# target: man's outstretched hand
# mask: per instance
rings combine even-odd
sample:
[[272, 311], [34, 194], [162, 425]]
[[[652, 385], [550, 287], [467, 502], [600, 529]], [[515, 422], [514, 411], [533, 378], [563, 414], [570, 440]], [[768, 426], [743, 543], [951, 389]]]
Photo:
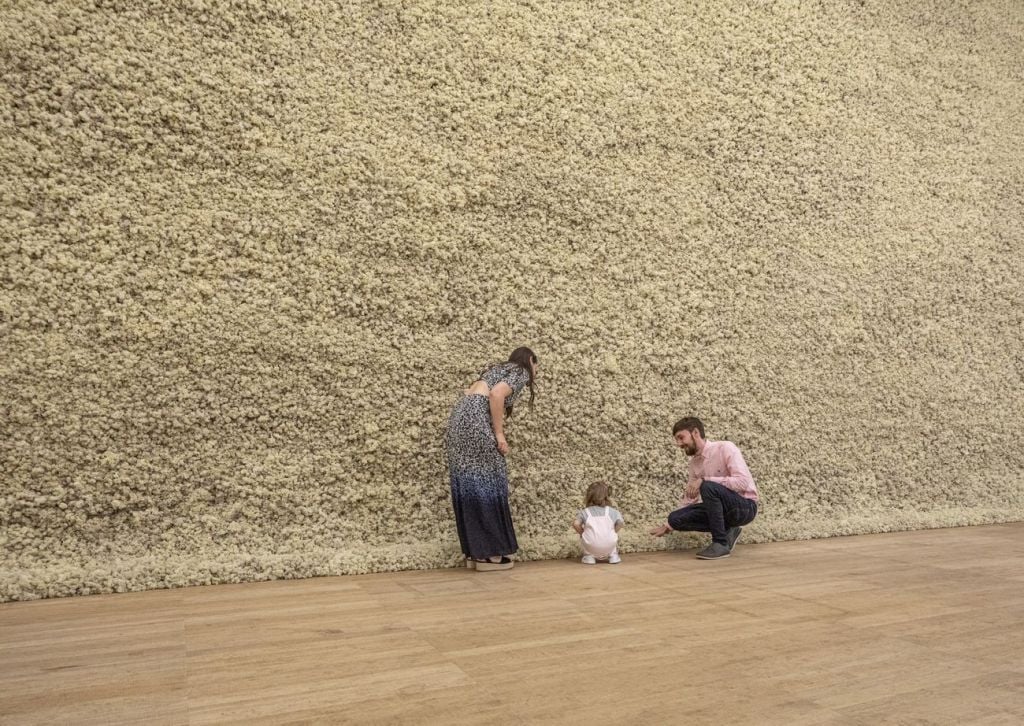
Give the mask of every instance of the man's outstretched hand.
[[671, 532], [673, 530], [666, 524], [662, 524], [657, 527], [649, 531], [651, 535], [657, 537], [661, 537]]

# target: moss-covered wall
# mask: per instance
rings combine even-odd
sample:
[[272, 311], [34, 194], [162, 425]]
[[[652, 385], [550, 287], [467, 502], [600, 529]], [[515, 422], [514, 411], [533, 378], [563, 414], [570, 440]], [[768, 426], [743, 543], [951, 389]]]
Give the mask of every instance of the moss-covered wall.
[[1024, 519], [1024, 404], [1021, 332], [1024, 315], [1024, 7], [1018, 2], [536, 2], [241, 2], [13, 2], [0, 13], [0, 244], [0, 599], [455, 564], [458, 553], [440, 441], [447, 411], [475, 371], [526, 343], [543, 361], [536, 408], [519, 410], [509, 426], [514, 508], [524, 559], [573, 555], [569, 523], [585, 485], [599, 476], [613, 482], [628, 523], [624, 550], [691, 545], [644, 535], [676, 502], [686, 464], [668, 430], [679, 415], [702, 415], [712, 436], [738, 442], [763, 492], [764, 507], [747, 541]]

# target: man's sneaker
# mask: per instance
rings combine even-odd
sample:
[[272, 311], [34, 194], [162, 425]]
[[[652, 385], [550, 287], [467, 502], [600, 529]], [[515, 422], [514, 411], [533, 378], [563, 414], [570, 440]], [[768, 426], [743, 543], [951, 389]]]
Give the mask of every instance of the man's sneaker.
[[696, 558], [705, 560], [718, 559], [729, 557], [731, 553], [729, 549], [726, 545], [716, 543], [712, 543], [711, 545], [697, 553]]
[[730, 552], [734, 547], [742, 531], [742, 527], [736, 526], [728, 529], [726, 533], [727, 539], [727, 545]]
[[615, 551], [610, 554], [608, 561], [611, 564], [617, 564], [621, 562], [621, 559], [617, 551]]
[[596, 564], [596, 558], [592, 555], [587, 554], [582, 557], [581, 562], [584, 564], [592, 565]]

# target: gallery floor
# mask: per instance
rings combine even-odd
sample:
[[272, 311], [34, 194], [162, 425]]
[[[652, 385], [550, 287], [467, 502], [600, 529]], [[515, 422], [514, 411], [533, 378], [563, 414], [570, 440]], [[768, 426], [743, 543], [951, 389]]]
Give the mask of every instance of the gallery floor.
[[1024, 723], [1024, 523], [1004, 525], [739, 546], [727, 561], [697, 561], [692, 551], [626, 554], [620, 565], [587, 566], [568, 560], [520, 564], [508, 573], [455, 569], [221, 586], [0, 604], [0, 724], [228, 723], [545, 724], [1017, 724]]

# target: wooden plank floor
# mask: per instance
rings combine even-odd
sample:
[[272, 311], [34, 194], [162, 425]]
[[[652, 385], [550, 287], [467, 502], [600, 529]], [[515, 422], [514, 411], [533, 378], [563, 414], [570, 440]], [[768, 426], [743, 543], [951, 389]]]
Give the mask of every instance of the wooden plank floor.
[[0, 722], [7, 724], [221, 723], [654, 724], [1024, 724], [1024, 523], [994, 526], [739, 546], [730, 560], [703, 563], [687, 551], [624, 555], [621, 565], [586, 566], [565, 560], [521, 564], [510, 572], [480, 573], [459, 569], [219, 586], [0, 605]]

